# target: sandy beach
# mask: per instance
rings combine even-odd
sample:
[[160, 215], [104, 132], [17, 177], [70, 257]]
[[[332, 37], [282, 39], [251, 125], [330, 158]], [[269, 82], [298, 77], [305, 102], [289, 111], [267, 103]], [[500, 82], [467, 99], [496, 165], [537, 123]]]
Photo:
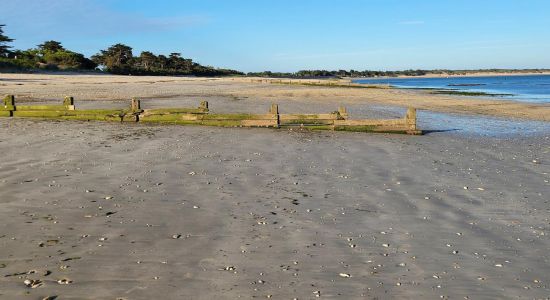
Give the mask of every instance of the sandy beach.
[[[548, 224], [549, 160], [550, 140], [546, 137], [513, 140], [471, 139], [437, 134], [423, 137], [188, 127], [152, 127], [134, 125], [1, 119], [0, 143], [4, 159], [0, 164], [1, 233], [0, 238], [1, 298], [39, 298], [57, 295], [61, 299], [121, 299], [188, 298], [193, 299], [270, 297], [281, 299], [336, 298], [440, 298], [545, 298], [550, 293]], [[24, 286], [24, 279], [39, 280], [42, 285], [33, 290]], [[63, 278], [72, 282], [66, 285], [58, 284]]]
[[[550, 294], [549, 214], [550, 176], [550, 133], [508, 138], [476, 137], [439, 131], [422, 136], [283, 130], [169, 126], [91, 122], [64, 122], [0, 117], [0, 239], [0, 299], [248, 299], [253, 298], [298, 299], [547, 299]], [[149, 107], [197, 106], [199, 100], [208, 100], [213, 111], [265, 111], [273, 101], [280, 104], [281, 111], [329, 111], [341, 104], [350, 105], [350, 114], [362, 117], [378, 117], [377, 105], [414, 106], [435, 111], [549, 121], [549, 106], [471, 98], [457, 98], [399, 90], [316, 87], [254, 83], [241, 79], [1, 74], [0, 94], [14, 93], [21, 102], [59, 102], [64, 95], [76, 96], [78, 107], [127, 106], [129, 97], [138, 96]]]
[[[243, 78], [213, 78], [116, 76], [104, 75], [55, 75], [33, 74], [1, 74], [0, 79], [0, 94], [14, 94], [22, 101], [58, 101], [68, 95], [74, 96], [76, 101], [107, 100], [128, 100], [133, 97], [155, 100], [177, 100], [174, 105], [194, 105], [203, 99], [209, 101], [213, 108], [222, 111], [233, 110], [245, 112], [261, 104], [264, 110], [272, 103], [279, 103], [282, 108], [299, 106], [305, 112], [316, 110], [320, 106], [330, 106], [332, 111], [339, 105], [386, 105], [402, 107], [412, 106], [421, 109], [439, 112], [469, 114], [546, 121], [550, 121], [550, 105], [497, 100], [498, 98], [483, 99], [472, 97], [437, 95], [432, 94], [427, 91], [417, 91], [381, 88], [328, 87], [296, 85], [272, 84], [271, 80]], [[306, 79], [299, 82], [308, 82]]]

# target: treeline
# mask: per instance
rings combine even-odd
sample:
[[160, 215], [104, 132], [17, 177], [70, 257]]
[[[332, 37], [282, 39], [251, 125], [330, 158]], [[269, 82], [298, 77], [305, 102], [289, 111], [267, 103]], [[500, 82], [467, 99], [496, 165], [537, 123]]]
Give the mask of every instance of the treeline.
[[304, 70], [293, 73], [286, 73], [266, 71], [264, 72], [251, 72], [246, 75], [253, 77], [286, 78], [301, 78], [305, 79], [310, 78], [333, 78], [352, 77], [356, 78], [365, 77], [388, 77], [411, 76], [438, 75], [447, 75], [451, 76], [456, 75], [465, 75], [477, 73], [519, 73], [537, 73], [550, 72], [548, 69], [490, 69], [468, 70], [454, 70], [438, 69], [436, 70], [415, 70], [393, 71], [373, 71], [369, 70], [361, 71], [352, 70], [348, 71], [344, 70], [333, 71], [323, 70]]
[[248, 76], [261, 77], [288, 78], [314, 78], [333, 77], [331, 78], [340, 77], [386, 77], [409, 76], [418, 76], [427, 75], [430, 71], [422, 70], [387, 71], [376, 71], [364, 70], [366, 71], [346, 70], [331, 71], [325, 70], [303, 70], [293, 73], [283, 73], [267, 71], [263, 72], [251, 72], [247, 74]]
[[123, 44], [116, 44], [105, 50], [102, 50], [91, 58], [97, 65], [101, 66], [108, 72], [115, 74], [148, 75], [185, 75], [208, 76], [217, 76], [244, 75], [244, 73], [238, 71], [227, 69], [220, 69], [201, 65], [181, 56], [181, 53], [172, 53], [168, 56], [162, 55], [157, 55], [148, 51], [144, 51], [138, 56], [133, 56], [132, 48]]
[[138, 56], [134, 56], [131, 47], [123, 44], [116, 44], [100, 52], [88, 59], [82, 54], [65, 49], [59, 41], [47, 41], [34, 48], [26, 50], [12, 50], [9, 44], [15, 40], [5, 35], [3, 29], [4, 25], [0, 25], [0, 69], [9, 70], [59, 70], [82, 71], [99, 71], [123, 75], [180, 75], [213, 76], [245, 75], [244, 73], [233, 70], [216, 68], [199, 64], [181, 56], [181, 53], [172, 53], [168, 56], [155, 54], [145, 50]]
[[58, 41], [47, 41], [33, 49], [11, 51], [1, 58], [0, 61], [3, 65], [4, 68], [30, 70], [36, 69], [51, 70], [94, 70], [98, 65], [83, 55], [66, 49]]

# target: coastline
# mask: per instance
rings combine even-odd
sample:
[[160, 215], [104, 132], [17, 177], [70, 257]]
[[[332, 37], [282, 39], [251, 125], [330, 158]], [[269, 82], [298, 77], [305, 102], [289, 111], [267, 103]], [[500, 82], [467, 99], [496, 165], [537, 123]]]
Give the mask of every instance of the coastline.
[[[134, 299], [175, 299], [200, 297], [234, 299], [246, 297], [283, 299], [334, 298], [356, 299], [371, 298], [435, 299], [447, 294], [457, 298], [545, 297], [548, 292], [549, 256], [550, 241], [546, 233], [550, 128], [545, 124], [537, 134], [527, 134], [530, 128], [488, 117], [548, 119], [550, 106], [481, 99], [477, 97], [453, 97], [387, 88], [362, 88], [252, 82], [248, 79], [108, 76], [26, 75], [0, 75], [0, 93], [14, 93], [20, 102], [57, 103], [66, 95], [76, 96], [76, 107], [128, 107], [130, 97], [140, 97], [142, 107], [195, 107], [202, 100], [209, 101], [211, 111], [266, 113], [272, 103], [278, 103], [281, 112], [327, 113], [344, 104], [352, 117], [400, 116], [403, 108], [411, 105], [426, 110], [455, 112], [456, 116], [419, 111], [420, 123], [439, 118], [440, 127], [431, 127], [425, 136], [413, 136], [341, 132], [187, 126], [0, 118], [0, 145], [4, 159], [0, 162], [0, 227], [5, 234], [0, 234], [1, 298]], [[510, 135], [494, 136], [460, 133], [477, 121], [482, 130], [497, 130]], [[27, 279], [37, 285], [36, 290], [25, 286]]]
[[377, 77], [359, 77], [353, 78], [349, 77], [345, 77], [345, 79], [357, 80], [366, 79], [380, 79], [413, 78], [442, 78], [465, 77], [492, 77], [515, 76], [527, 76], [546, 75], [544, 76], [550, 75], [550, 71], [545, 72], [524, 72], [526, 73], [520, 72], [517, 73], [513, 72], [496, 73], [486, 72], [479, 72], [463, 74], [429, 74], [418, 76], [405, 76], [389, 77], [385, 76]]
[[[219, 110], [225, 112], [241, 112], [262, 113], [273, 103], [279, 103], [282, 108], [289, 107], [302, 113], [314, 112], [324, 113], [332, 111], [340, 105], [355, 105], [368, 107], [374, 105], [386, 105], [400, 107], [411, 107], [438, 112], [483, 115], [550, 122], [550, 105], [529, 103], [480, 97], [441, 95], [434, 95], [428, 91], [396, 89], [380, 86], [361, 88], [343, 80], [337, 81], [322, 81], [320, 86], [306, 84], [319, 82], [319, 80], [286, 80], [258, 78], [212, 78], [98, 75], [82, 75], [2, 74], [0, 81], [0, 94], [14, 94], [19, 101], [28, 102], [39, 102], [58, 101], [65, 96], [74, 96], [78, 105], [97, 103], [101, 101], [113, 101], [121, 103], [135, 97], [143, 99], [158, 99], [175, 106], [189, 105], [193, 107], [202, 100], [206, 100]], [[337, 86], [329, 86], [329, 82], [335, 82]]]

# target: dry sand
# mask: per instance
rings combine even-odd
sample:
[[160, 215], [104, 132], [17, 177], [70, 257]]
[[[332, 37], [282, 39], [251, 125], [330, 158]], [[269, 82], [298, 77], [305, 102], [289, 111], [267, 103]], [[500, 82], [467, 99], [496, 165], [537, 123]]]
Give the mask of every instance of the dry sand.
[[389, 105], [404, 107], [409, 106], [432, 111], [496, 116], [545, 121], [550, 121], [550, 104], [535, 104], [469, 97], [433, 95], [428, 92], [393, 89], [373, 89], [318, 87], [251, 82], [249, 78], [227, 78], [223, 79], [172, 77], [146, 77], [95, 75], [0, 74], [0, 94], [14, 94], [21, 99], [30, 101], [62, 99], [65, 95], [73, 95], [77, 100], [127, 100], [133, 97], [149, 99], [165, 99], [192, 100], [197, 103], [201, 100], [208, 100], [215, 105], [211, 107], [216, 110], [216, 100], [248, 100], [254, 103], [301, 103], [314, 109], [313, 103], [327, 103], [333, 105], [341, 104], [350, 105], [356, 104]]
[[[234, 299], [239, 298], [308, 299], [438, 298], [463, 299], [544, 299], [550, 297], [550, 209], [550, 133], [531, 137], [497, 138], [478, 138], [442, 132], [420, 137], [333, 132], [316, 133], [284, 130], [165, 126], [84, 122], [64, 122], [0, 118], [0, 299], [40, 299], [57, 296], [61, 299]], [[270, 99], [245, 98], [239, 93], [264, 94], [315, 92], [314, 88], [237, 84], [225, 80], [179, 79], [147, 85], [144, 78], [124, 77], [139, 82], [140, 94], [171, 97], [144, 103], [150, 105], [198, 104], [197, 100], [206, 96], [219, 110], [265, 110]], [[136, 84], [112, 84], [68, 83], [33, 75], [21, 85], [8, 88], [37, 101], [59, 98], [69, 91], [79, 98], [126, 98], [135, 91]], [[337, 90], [321, 88], [310, 100], [286, 96], [283, 108], [301, 110], [326, 110], [339, 104], [329, 100]], [[91, 76], [71, 77], [65, 80], [86, 82]], [[104, 105], [128, 105], [126, 102], [98, 102]], [[76, 105], [92, 106], [96, 100]], [[356, 109], [362, 115], [374, 112]]]

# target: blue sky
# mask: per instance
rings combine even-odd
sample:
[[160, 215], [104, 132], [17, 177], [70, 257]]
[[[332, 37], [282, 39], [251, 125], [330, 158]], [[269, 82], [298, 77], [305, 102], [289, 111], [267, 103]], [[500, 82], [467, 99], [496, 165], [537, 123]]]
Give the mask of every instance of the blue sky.
[[33, 47], [46, 40], [59, 40], [69, 49], [90, 55], [119, 42], [133, 46], [135, 56], [142, 50], [151, 50], [156, 53], [179, 52], [203, 64], [249, 71], [295, 71], [303, 69], [333, 69], [380, 70], [449, 68], [454, 69], [489, 68], [550, 68], [550, 1], [546, 0], [319, 0], [132, 0], [0, 0], [0, 24], [6, 23], [5, 32], [16, 40], [13, 45], [20, 50]]

